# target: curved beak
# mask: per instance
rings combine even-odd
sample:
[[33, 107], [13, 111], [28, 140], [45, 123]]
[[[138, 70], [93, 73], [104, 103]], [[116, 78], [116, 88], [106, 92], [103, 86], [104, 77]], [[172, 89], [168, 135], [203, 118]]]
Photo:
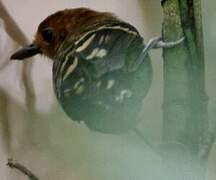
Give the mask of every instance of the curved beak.
[[13, 54], [10, 58], [12, 60], [23, 60], [27, 58], [31, 57], [39, 53], [41, 53], [41, 51], [39, 47], [38, 46], [34, 44], [30, 44], [30, 45], [24, 47], [19, 50]]

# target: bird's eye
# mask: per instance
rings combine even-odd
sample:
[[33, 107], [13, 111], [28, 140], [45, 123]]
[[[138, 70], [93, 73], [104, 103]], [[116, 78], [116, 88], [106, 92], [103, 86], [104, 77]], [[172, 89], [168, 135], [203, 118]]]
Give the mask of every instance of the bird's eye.
[[44, 40], [45, 41], [49, 43], [51, 43], [53, 39], [54, 33], [53, 34], [53, 29], [51, 28], [47, 28], [42, 31], [42, 35]]

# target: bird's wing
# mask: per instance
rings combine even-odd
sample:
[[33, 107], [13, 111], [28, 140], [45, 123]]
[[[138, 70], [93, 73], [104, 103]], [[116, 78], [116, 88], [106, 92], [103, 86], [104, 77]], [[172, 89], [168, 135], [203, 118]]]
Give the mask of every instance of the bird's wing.
[[144, 47], [143, 40], [136, 29], [128, 23], [116, 21], [114, 22], [110, 22], [103, 25], [97, 26], [89, 30], [80, 37], [75, 43], [75, 55], [80, 59], [89, 63], [93, 66], [94, 72], [96, 76], [100, 76], [108, 72], [114, 71], [123, 68], [127, 69], [134, 65], [138, 56], [142, 51]]
[[62, 86], [63, 81], [65, 87], [71, 86], [72, 80], [75, 84], [81, 80], [82, 80], [83, 74], [90, 79], [101, 79], [104, 75], [113, 74], [113, 72], [127, 72], [132, 70], [134, 71], [139, 67], [140, 61], [138, 60], [144, 48], [143, 39], [139, 34], [137, 30], [131, 25], [124, 22], [114, 21], [116, 22], [107, 22], [102, 25], [93, 27], [87, 31], [75, 41], [70, 39], [65, 42], [62, 47], [59, 51], [57, 59], [59, 59], [58, 61], [54, 61], [53, 71], [54, 73], [53, 78], [56, 82], [55, 81], [56, 86]]

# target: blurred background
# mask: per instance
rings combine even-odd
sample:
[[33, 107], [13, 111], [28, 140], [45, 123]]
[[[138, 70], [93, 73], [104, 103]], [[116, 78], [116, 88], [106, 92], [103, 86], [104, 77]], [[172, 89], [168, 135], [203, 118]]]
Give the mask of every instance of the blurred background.
[[[20, 62], [14, 61], [9, 61], [9, 57], [19, 46], [10, 36], [7, 31], [4, 20], [0, 20], [0, 139], [0, 180], [23, 180], [24, 178], [22, 174], [12, 170], [5, 166], [8, 158], [12, 157], [29, 168], [42, 180], [67, 180], [71, 179], [82, 180], [144, 180], [153, 180], [160, 179], [159, 174], [161, 170], [161, 158], [138, 136], [132, 132], [121, 135], [109, 135], [91, 131], [83, 125], [72, 121], [66, 116], [57, 102], [52, 89], [52, 62], [44, 57], [36, 56], [33, 61]], [[35, 1], [31, 0], [1, 0], [0, 3], [3, 5], [24, 34], [28, 43], [32, 40], [36, 31], [38, 24], [46, 17], [56, 11], [67, 8], [84, 7], [88, 7], [96, 10], [113, 12], [122, 19], [131, 23], [137, 28], [144, 38], [146, 43], [151, 37], [160, 36], [163, 17], [162, 10], [159, 0], [122, 0], [118, 1], [114, 0], [82, 0], [78, 1], [60, 0], [45, 1], [39, 0]], [[145, 99], [143, 110], [144, 120], [139, 124], [139, 128], [143, 136], [154, 145], [160, 144], [162, 136], [162, 113], [163, 91], [163, 62], [161, 54], [161, 50], [152, 50], [150, 54], [153, 66], [153, 81], [149, 92]], [[215, 70], [216, 64], [216, 53], [215, 49], [216, 39], [216, 35], [215, 31], [216, 25], [216, 14], [215, 9], [216, 3], [212, 0], [205, 0], [203, 3], [203, 17], [205, 49], [206, 77], [206, 91], [209, 98], [209, 116], [210, 122], [215, 120], [216, 114], [216, 74]], [[216, 178], [216, 147], [213, 147], [209, 157], [208, 166], [208, 179], [212, 180]]]

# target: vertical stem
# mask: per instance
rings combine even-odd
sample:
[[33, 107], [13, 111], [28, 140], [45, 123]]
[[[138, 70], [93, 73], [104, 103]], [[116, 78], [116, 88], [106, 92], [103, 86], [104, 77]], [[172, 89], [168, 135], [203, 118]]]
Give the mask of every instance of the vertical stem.
[[[200, 152], [204, 147], [206, 136], [208, 132], [207, 103], [207, 97], [205, 91], [204, 63], [204, 59], [201, 12], [201, 4], [200, 0], [167, 0], [164, 4], [164, 8], [163, 37], [165, 41], [174, 41], [184, 36], [185, 38], [185, 42], [177, 47], [170, 49], [166, 49], [163, 51], [164, 63], [164, 93], [163, 116], [163, 129], [164, 151], [166, 155], [165, 160], [169, 165], [172, 161], [173, 168], [177, 169], [176, 173], [170, 175], [168, 179], [204, 179], [205, 175], [205, 168], [206, 158], [203, 162], [200, 157]], [[173, 154], [172, 158], [169, 154]]]
[[[26, 134], [32, 134], [32, 132], [30, 133], [28, 132], [30, 128], [32, 130], [32, 121], [29, 121], [29, 119], [33, 119], [35, 118], [31, 118], [35, 115], [35, 93], [33, 87], [32, 76], [30, 76], [30, 73], [32, 69], [33, 61], [27, 61], [29, 62], [24, 62], [22, 65], [22, 84], [23, 90], [25, 93], [25, 97], [26, 107], [28, 108], [28, 112], [27, 117], [28, 121], [26, 121], [27, 126], [26, 127]], [[29, 44], [29, 42], [25, 35], [14, 20], [10, 14], [7, 10], [3, 3], [0, 0], [0, 18], [4, 20], [5, 28], [8, 34], [16, 43], [20, 45], [24, 45]], [[33, 138], [29, 138], [28, 136], [28, 141], [32, 141]], [[26, 136], [24, 136], [24, 139], [26, 139]]]

